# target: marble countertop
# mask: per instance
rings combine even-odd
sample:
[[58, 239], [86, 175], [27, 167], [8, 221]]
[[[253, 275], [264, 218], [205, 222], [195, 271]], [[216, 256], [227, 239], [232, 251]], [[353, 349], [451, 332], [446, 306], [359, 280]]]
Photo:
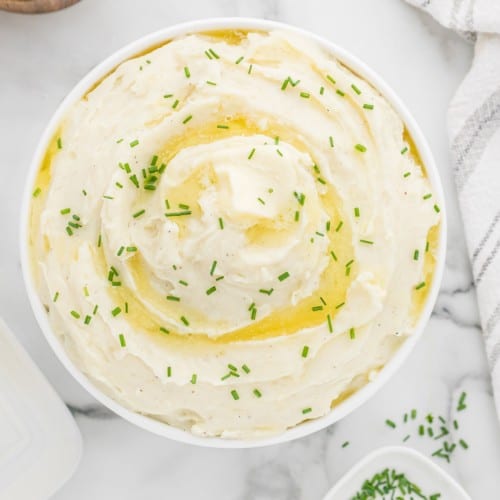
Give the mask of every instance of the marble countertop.
[[[38, 16], [24, 16], [0, 12], [0, 110], [1, 150], [0, 169], [5, 189], [0, 201], [2, 236], [0, 246], [0, 312], [75, 415], [84, 438], [84, 455], [77, 473], [54, 497], [59, 500], [101, 498], [124, 500], [142, 498], [274, 500], [320, 499], [337, 479], [360, 458], [378, 446], [401, 443], [406, 434], [400, 424], [395, 431], [383, 423], [387, 417], [399, 422], [406, 411], [416, 407], [420, 415], [431, 412], [453, 418], [459, 393], [467, 391], [468, 409], [460, 414], [460, 435], [470, 444], [469, 450], [456, 450], [450, 465], [436, 458], [477, 500], [498, 498], [498, 472], [500, 468], [500, 434], [481, 337], [475, 297], [450, 168], [445, 125], [447, 103], [470, 65], [473, 48], [400, 0], [310, 0], [306, 3], [282, 0], [185, 0], [176, 3], [159, 0], [86, 0], [60, 13]], [[314, 435], [288, 444], [250, 450], [212, 450], [179, 444], [148, 434], [110, 413], [85, 392], [62, 367], [46, 343], [31, 312], [21, 277], [18, 250], [18, 213], [29, 162], [42, 129], [62, 98], [88, 70], [117, 48], [149, 32], [181, 21], [212, 16], [253, 16], [283, 21], [314, 31], [355, 53], [382, 75], [408, 105], [427, 136], [443, 178], [449, 210], [449, 238], [447, 264], [441, 292], [426, 332], [404, 367], [373, 399], [342, 421]], [[405, 444], [430, 454], [437, 446], [429, 440], [413, 436]]]

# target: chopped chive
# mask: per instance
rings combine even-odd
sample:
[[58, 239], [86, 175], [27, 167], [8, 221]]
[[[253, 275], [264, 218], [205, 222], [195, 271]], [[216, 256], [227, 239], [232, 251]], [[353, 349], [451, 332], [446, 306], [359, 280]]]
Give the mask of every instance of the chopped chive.
[[305, 194], [302, 193], [294, 192], [294, 195], [300, 205], [303, 206], [305, 202], [305, 198], [306, 198]]
[[259, 289], [259, 292], [263, 294], [270, 295], [272, 294], [274, 289], [272, 288], [270, 289]]
[[206, 290], [206, 295], [210, 295], [216, 291], [216, 287], [214, 286], [211, 287]]
[[62, 139], [59, 137], [57, 140], [57, 145], [58, 149], [62, 149], [63, 145], [62, 147]]
[[415, 419], [417, 415], [417, 411], [416, 409], [412, 409], [411, 412], [411, 419], [413, 420]]
[[209, 50], [208, 48], [208, 52], [216, 59], [220, 59], [220, 57], [211, 47]]
[[420, 250], [416, 249], [413, 254], [413, 258], [416, 262], [419, 258], [419, 251]]
[[250, 64], [248, 70], [248, 72], [246, 73], [251, 74], [253, 68], [253, 64]]
[[234, 400], [239, 400], [239, 395], [237, 391], [233, 389], [232, 391], [231, 389], [231, 395]]
[[348, 261], [345, 265], [346, 268], [351, 266], [354, 262], [354, 259], [352, 259]]
[[465, 409], [467, 407], [465, 403], [466, 396], [466, 392], [462, 392], [458, 402], [457, 409], [457, 411], [461, 411]]
[[70, 213], [71, 211], [71, 209], [69, 208], [65, 208], [60, 210], [60, 214], [65, 215]]
[[299, 211], [295, 211], [294, 219], [297, 223], [298, 222], [300, 217], [300, 213]]
[[283, 153], [278, 149], [276, 149], [276, 151], [279, 156], [283, 157]]
[[404, 173], [403, 177], [406, 178], [410, 176], [411, 174], [412, 173], [408, 171]]
[[253, 392], [254, 395], [258, 398], [259, 398], [263, 395], [262, 394], [258, 389], [254, 389]]
[[244, 56], [242, 56], [238, 58], [235, 62], [235, 64], [240, 64], [241, 62], [244, 58]]
[[138, 145], [139, 144], [139, 140], [136, 139], [134, 140], [133, 141], [129, 143], [129, 146], [132, 148]]
[[355, 331], [355, 330], [352, 326], [349, 331], [349, 336], [352, 341], [353, 338], [354, 340], [356, 336]]
[[127, 248], [126, 246], [126, 251], [129, 252], [135, 252], [137, 251], [137, 247], [133, 246], [128, 246]]
[[166, 94], [162, 96], [164, 97], [162, 98], [166, 98], [167, 99], [173, 97], [173, 94]]
[[215, 260], [214, 260], [211, 266], [210, 271], [210, 275], [213, 276], [215, 269], [217, 265], [217, 261]]
[[394, 429], [395, 427], [396, 429], [396, 424], [391, 420], [387, 419], [385, 422], [388, 426]]
[[330, 314], [327, 314], [327, 320], [328, 328], [330, 333], [334, 333], [333, 332], [332, 320]]
[[256, 319], [257, 311], [258, 310], [254, 307], [251, 311], [251, 319], [254, 320]]
[[96, 304], [94, 307], [92, 314], [95, 315], [96, 315], [99, 306]]
[[373, 241], [364, 239], [363, 239], [358, 240], [362, 243], [372, 245], [375, 243]]
[[343, 221], [340, 221], [337, 226], [335, 230], [337, 232], [339, 232], [343, 225]]
[[345, 441], [342, 445], [342, 446], [340, 447], [345, 448], [351, 443], [349, 441]]
[[289, 272], [285, 271], [287, 272], [285, 272], [278, 276], [278, 279], [280, 282], [285, 280], [286, 279], [290, 276]]
[[183, 316], [181, 316], [180, 319], [182, 321], [184, 325], [189, 326], [189, 321]]
[[121, 347], [126, 347], [126, 342], [125, 338], [123, 334], [119, 334], [119, 340]]
[[121, 246], [117, 252], [117, 256], [121, 256], [125, 248], [124, 246]]
[[345, 95], [345, 93], [339, 89], [338, 90], [337, 88], [336, 93], [342, 97], [346, 96]]
[[359, 207], [355, 207], [354, 209], [354, 213], [355, 217], [360, 217], [360, 211]]
[[38, 187], [33, 191], [32, 196], [34, 197], [38, 197], [41, 192], [41, 188], [39, 187]]
[[331, 76], [327, 74], [326, 77], [326, 79], [330, 81], [333, 84], [337, 83], [336, 82], [336, 80], [331, 77]]
[[89, 296], [89, 293], [87, 285], [86, 284], [83, 288], [84, 296], [87, 297]]
[[137, 218], [144, 214], [145, 213], [145, 209], [142, 209], [137, 212], [133, 214], [133, 218]]
[[441, 211], [438, 205], [436, 203], [433, 208], [434, 208], [435, 212], [438, 213]]
[[249, 374], [247, 373], [250, 373], [251, 369], [250, 371], [250, 368], [245, 364], [242, 365], [242, 369], [245, 373]]
[[363, 108], [365, 109], [372, 110], [374, 109], [374, 105], [372, 104], [363, 104]]
[[124, 303], [125, 313], [128, 314], [129, 310], [128, 302], [126, 302]]
[[321, 305], [317, 306], [314, 306], [310, 309], [314, 312], [320, 311], [323, 310], [323, 306]]
[[331, 255], [334, 261], [337, 261], [338, 259], [334, 251], [332, 251], [334, 250], [330, 251], [330, 255]]
[[212, 81], [208, 80], [207, 79], [206, 84], [214, 86], [216, 86], [216, 83]]
[[167, 334], [171, 333], [168, 331], [170, 330], [168, 330], [162, 326], [160, 326], [159, 329], [162, 333]]
[[187, 282], [183, 280], [179, 280], [179, 284], [183, 285], [184, 286], [188, 286], [188, 283]]
[[255, 307], [255, 302], [252, 302], [248, 309], [248, 311], [250, 311], [254, 309]]
[[360, 95], [362, 93], [360, 89], [354, 84], [352, 84], [351, 87], [353, 89], [356, 94]]
[[69, 312], [74, 318], [78, 319], [80, 318], [80, 314], [77, 311], [73, 310]]
[[190, 115], [186, 117], [182, 122], [184, 124], [186, 124], [188, 122], [192, 119], [192, 115]]
[[361, 152], [366, 152], [367, 150], [366, 146], [363, 145], [358, 143], [354, 147], [355, 149]]
[[222, 129], [229, 129], [229, 126], [224, 124], [219, 124], [218, 123], [217, 128]]
[[91, 321], [92, 317], [90, 315], [86, 315], [84, 320], [84, 324], [87, 325], [89, 325]]
[[57, 301], [60, 294], [58, 291], [56, 292], [55, 293], [53, 297], [53, 302], [56, 302]]
[[459, 443], [462, 447], [462, 448], [467, 449], [469, 448], [469, 446], [462, 438], [461, 440], [460, 438]]
[[309, 350], [309, 346], [305, 345], [302, 350], [301, 356], [304, 358], [307, 358]]
[[339, 304], [335, 306], [335, 309], [338, 309], [345, 305], [345, 302], [343, 302], [339, 303]]
[[426, 200], [432, 197], [432, 193], [428, 193], [424, 195], [423, 198], [425, 200]]
[[191, 75], [188, 67], [186, 65], [184, 68], [184, 73], [186, 77], [186, 78], [190, 78]]
[[171, 366], [168, 366], [167, 369], [167, 377], [171, 377], [172, 373], [172, 369]]
[[324, 95], [324, 87], [322, 86], [320, 86], [320, 90], [319, 91], [320, 95]]
[[253, 148], [248, 156], [249, 161], [253, 156], [255, 152], [255, 148]]
[[426, 283], [424, 282], [422, 282], [418, 284], [415, 288], [416, 290], [420, 290], [422, 288], [426, 286]]
[[166, 298], [166, 300], [178, 302], [180, 302], [180, 297], [172, 295], [167, 295]]
[[192, 213], [192, 211], [188, 210], [182, 210], [184, 211], [172, 212], [168, 212], [164, 214], [166, 218], [167, 217], [173, 217], [180, 216], [191, 215]]
[[120, 314], [121, 310], [121, 308], [117, 306], [117, 307], [114, 308], [111, 312], [112, 316], [115, 317], [119, 314]]
[[306, 92], [300, 92], [300, 97], [305, 98], [310, 98], [310, 93]]
[[197, 374], [192, 374], [191, 380], [190, 381], [192, 385], [193, 383], [193, 385], [197, 383]]
[[405, 146], [400, 152], [402, 155], [404, 154], [408, 151], [408, 147]]
[[309, 408], [305, 408], [302, 410], [302, 414], [306, 414], [311, 412], [312, 410], [312, 408], [308, 407]]
[[329, 143], [331, 148], [335, 147], [334, 146], [334, 144], [333, 137], [331, 136], [329, 136]]
[[173, 110], [174, 109], [178, 106], [179, 102], [180, 101], [176, 99], [172, 105]]
[[122, 142], [123, 142], [123, 140], [125, 139], [121, 138], [117, 140], [116, 143], [119, 144]]
[[68, 235], [71, 236], [73, 235], [73, 231], [72, 231], [71, 227], [67, 226], [65, 229]]

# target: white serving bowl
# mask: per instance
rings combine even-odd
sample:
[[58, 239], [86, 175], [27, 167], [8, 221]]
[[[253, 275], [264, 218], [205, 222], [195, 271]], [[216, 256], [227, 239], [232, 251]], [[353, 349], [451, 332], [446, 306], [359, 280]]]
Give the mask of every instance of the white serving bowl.
[[[180, 24], [152, 33], [129, 44], [107, 58], [93, 69], [76, 85], [59, 106], [42, 135], [35, 152], [28, 174], [21, 213], [21, 260], [26, 288], [36, 318], [48, 342], [59, 359], [69, 372], [88, 392], [109, 409], [137, 426], [162, 436], [185, 443], [218, 448], [250, 448], [286, 442], [318, 431], [346, 416], [375, 394], [406, 360], [421, 335], [430, 315], [437, 296], [444, 268], [446, 240], [446, 215], [442, 185], [430, 148], [415, 120], [396, 94], [377, 74], [357, 58], [328, 40], [298, 28], [276, 22], [247, 18], [214, 18]], [[380, 372], [377, 377], [344, 401], [333, 408], [329, 414], [317, 419], [305, 422], [278, 435], [250, 440], [233, 440], [198, 436], [129, 410], [106, 395], [94, 385], [70, 359], [51, 327], [45, 310], [38, 296], [30, 268], [28, 243], [29, 211], [36, 175], [50, 141], [63, 117], [71, 106], [77, 101], [96, 83], [122, 62], [150, 48], [176, 37], [195, 32], [225, 29], [262, 30], [287, 30], [313, 40], [370, 83], [390, 102], [404, 122], [417, 148], [442, 211], [436, 265], [432, 284], [419, 319], [413, 333]]]

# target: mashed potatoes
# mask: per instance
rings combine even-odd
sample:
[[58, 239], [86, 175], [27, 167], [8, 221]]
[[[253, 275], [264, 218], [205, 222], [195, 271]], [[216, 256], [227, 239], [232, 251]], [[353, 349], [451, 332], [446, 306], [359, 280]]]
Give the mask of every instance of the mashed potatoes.
[[400, 118], [376, 90], [312, 42], [284, 32], [196, 34], [178, 38], [142, 56], [124, 62], [68, 111], [52, 143], [38, 175], [32, 202], [30, 240], [35, 277], [52, 325], [72, 359], [102, 390], [127, 407], [199, 435], [247, 438], [278, 432], [329, 412], [332, 406], [374, 377], [412, 332], [432, 278], [439, 207]]

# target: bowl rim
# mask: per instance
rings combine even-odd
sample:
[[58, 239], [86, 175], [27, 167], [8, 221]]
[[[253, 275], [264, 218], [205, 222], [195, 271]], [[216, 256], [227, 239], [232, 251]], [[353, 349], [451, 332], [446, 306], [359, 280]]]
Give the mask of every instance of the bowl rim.
[[[59, 105], [49, 121], [40, 138], [31, 161], [26, 181], [20, 214], [20, 253], [23, 278], [31, 307], [44, 336], [59, 360], [79, 384], [98, 401], [119, 416], [141, 428], [179, 442], [206, 447], [235, 449], [259, 447], [283, 443], [317, 432], [346, 416], [371, 398], [403, 364], [421, 336], [433, 309], [441, 283], [445, 261], [447, 225], [445, 201], [440, 177], [431, 150], [418, 124], [396, 93], [377, 73], [354, 55], [330, 41], [307, 30], [284, 23], [248, 17], [217, 17], [179, 23], [153, 32], [131, 42], [114, 52], [92, 69], [76, 84]], [[35, 179], [48, 145], [63, 117], [71, 105], [82, 97], [89, 89], [123, 62], [150, 48], [184, 34], [223, 29], [259, 30], [263, 31], [284, 30], [304, 37], [315, 42], [368, 82], [391, 104], [403, 121], [415, 144], [441, 209], [441, 218], [435, 268], [432, 283], [423, 309], [412, 333], [374, 379], [346, 399], [324, 416], [304, 422], [279, 434], [251, 439], [233, 439], [198, 436], [128, 409], [105, 394], [71, 361], [49, 323], [47, 315], [36, 290], [29, 259], [29, 233], [30, 207]]]

